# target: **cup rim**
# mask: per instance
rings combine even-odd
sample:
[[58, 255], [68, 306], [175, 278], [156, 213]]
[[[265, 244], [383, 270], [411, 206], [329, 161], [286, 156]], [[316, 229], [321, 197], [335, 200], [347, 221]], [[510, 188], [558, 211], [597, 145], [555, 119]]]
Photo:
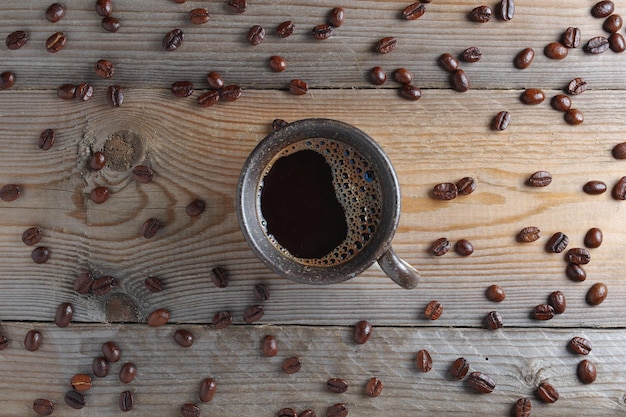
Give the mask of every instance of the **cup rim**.
[[[349, 124], [337, 120], [320, 118], [310, 118], [295, 121], [268, 135], [257, 144], [243, 165], [238, 183], [236, 208], [240, 228], [248, 244], [257, 257], [275, 273], [296, 282], [311, 284], [328, 284], [341, 282], [356, 276], [376, 262], [389, 248], [399, 222], [400, 212], [400, 189], [396, 174], [388, 157], [378, 143], [363, 131]], [[306, 265], [286, 256], [273, 245], [260, 225], [259, 216], [260, 211], [258, 193], [260, 183], [264, 177], [267, 165], [284, 149], [294, 143], [313, 138], [320, 138], [342, 142], [353, 148], [362, 155], [366, 155], [379, 181], [382, 194], [382, 217], [377, 231], [365, 247], [350, 260], [337, 265], [325, 266]]]

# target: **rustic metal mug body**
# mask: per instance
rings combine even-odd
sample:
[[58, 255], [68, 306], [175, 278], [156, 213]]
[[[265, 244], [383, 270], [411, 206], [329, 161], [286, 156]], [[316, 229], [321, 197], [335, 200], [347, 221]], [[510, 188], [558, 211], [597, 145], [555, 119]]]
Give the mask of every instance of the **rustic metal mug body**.
[[[274, 272], [293, 281], [310, 284], [328, 284], [340, 282], [355, 277], [376, 262], [387, 275], [400, 286], [407, 289], [414, 288], [418, 284], [419, 273], [411, 266], [396, 255], [390, 245], [399, 222], [400, 210], [400, 189], [396, 175], [390, 161], [378, 144], [364, 132], [346, 123], [329, 119], [303, 119], [289, 124], [265, 137], [256, 147], [249, 156], [243, 167], [237, 189], [237, 211], [241, 231], [254, 253]], [[310, 139], [323, 139], [342, 143], [356, 151], [367, 160], [371, 169], [379, 182], [380, 196], [382, 208], [377, 229], [366, 246], [350, 259], [337, 265], [319, 266], [303, 263], [281, 252], [272, 241], [263, 225], [263, 217], [260, 205], [260, 189], [268, 168], [283, 150], [295, 144]]]

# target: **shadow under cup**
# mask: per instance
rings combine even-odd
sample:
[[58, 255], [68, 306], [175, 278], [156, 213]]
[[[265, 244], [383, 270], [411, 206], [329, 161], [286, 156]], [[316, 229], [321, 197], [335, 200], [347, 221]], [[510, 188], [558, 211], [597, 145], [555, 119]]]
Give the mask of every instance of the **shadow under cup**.
[[[417, 271], [414, 278], [397, 280], [390, 274], [384, 264], [393, 268], [412, 268], [395, 256], [391, 248], [391, 241], [398, 225], [400, 213], [400, 191], [397, 177], [389, 160], [377, 143], [361, 130], [342, 122], [328, 119], [303, 119], [289, 124], [264, 138], [251, 153], [243, 167], [237, 190], [237, 209], [240, 226], [243, 234], [254, 253], [274, 272], [293, 281], [310, 284], [327, 284], [336, 283], [355, 277], [377, 261], [390, 276], [403, 287], [412, 289], [417, 283]], [[313, 151], [324, 157], [326, 169], [330, 168], [336, 201], [342, 205], [346, 228], [345, 238], [328, 253], [310, 258], [297, 256], [291, 253], [285, 241], [281, 242], [278, 233], [274, 236], [268, 223], [268, 204], [261, 201], [264, 196], [264, 187], [269, 188], [269, 181], [274, 167], [278, 168], [279, 161], [298, 155], [304, 156], [303, 151]], [[315, 193], [309, 194], [299, 193], [308, 205], [314, 206]], [[295, 162], [295, 169], [306, 173], [305, 163]], [[286, 204], [297, 193], [283, 192]], [[289, 216], [293, 213], [286, 212], [278, 216]]]

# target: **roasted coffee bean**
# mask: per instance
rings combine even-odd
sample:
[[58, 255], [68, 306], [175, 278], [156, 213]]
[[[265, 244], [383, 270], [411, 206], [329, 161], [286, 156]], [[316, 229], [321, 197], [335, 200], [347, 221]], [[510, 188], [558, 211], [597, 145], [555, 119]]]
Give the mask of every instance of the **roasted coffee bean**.
[[495, 284], [491, 284], [486, 290], [485, 294], [487, 299], [494, 302], [501, 302], [505, 300], [506, 296], [504, 289], [503, 289], [499, 286]]
[[565, 31], [562, 36], [562, 43], [565, 47], [570, 48], [576, 48], [580, 46], [581, 32], [579, 28], [575, 27], [568, 27]]
[[52, 129], [44, 129], [46, 130], [42, 131], [39, 137], [38, 142], [38, 147], [43, 150], [47, 150], [51, 149], [54, 144], [56, 138], [56, 134], [54, 130]]
[[167, 33], [164, 37], [162, 41], [162, 47], [167, 51], [173, 51], [179, 48], [182, 44], [184, 40], [184, 32], [180, 29], [176, 28]]
[[432, 320], [438, 320], [441, 315], [443, 311], [443, 305], [439, 302], [435, 300], [434, 300], [430, 302], [429, 302], [425, 308], [424, 311], [424, 315], [427, 319]]
[[568, 345], [569, 349], [576, 354], [587, 355], [591, 352], [592, 348], [591, 342], [587, 339], [583, 337], [576, 336], [571, 339]]
[[413, 20], [417, 19], [425, 14], [426, 10], [424, 3], [419, 2], [415, 2], [405, 8], [402, 12], [402, 17], [407, 20]]
[[228, 85], [223, 88], [220, 92], [220, 98], [225, 101], [229, 102], [238, 100], [242, 94], [242, 88], [238, 85]]
[[481, 372], [473, 372], [469, 374], [468, 380], [468, 384], [477, 392], [482, 393], [490, 393], [494, 391], [496, 385], [494, 380], [488, 375]]
[[553, 318], [555, 313], [554, 309], [551, 305], [547, 304], [541, 304], [536, 306], [535, 306], [531, 314], [532, 318], [543, 321], [549, 320]]
[[45, 45], [46, 50], [51, 53], [56, 53], [60, 51], [66, 45], [67, 39], [65, 35], [61, 32], [57, 32], [53, 34], [46, 40]]
[[159, 308], [150, 313], [147, 318], [147, 324], [152, 327], [158, 327], [167, 324], [170, 318], [170, 314], [169, 310], [163, 308]]
[[500, 313], [496, 311], [491, 311], [486, 315], [485, 319], [485, 323], [488, 329], [493, 330], [495, 330], [503, 327], [503, 321], [502, 317]]
[[593, 383], [596, 379], [597, 373], [596, 367], [594, 363], [586, 359], [578, 363], [577, 369], [577, 374], [578, 378], [582, 383], [587, 384]]
[[149, 239], [154, 237], [157, 233], [161, 227], [161, 223], [158, 219], [154, 218], [148, 218], [142, 225], [141, 230], [141, 234], [144, 238]]
[[16, 50], [24, 46], [27, 41], [28, 41], [29, 35], [26, 31], [18, 30], [7, 35], [5, 42], [8, 49], [12, 50]]
[[566, 259], [569, 262], [579, 265], [584, 265], [590, 263], [590, 252], [585, 248], [572, 248], [567, 252]]
[[135, 378], [137, 373], [137, 369], [134, 363], [130, 362], [126, 362], [121, 368], [119, 374], [119, 378], [120, 382], [124, 383], [128, 383], [132, 382]]
[[566, 268], [566, 276], [573, 281], [578, 282], [585, 281], [587, 277], [586, 272], [581, 266], [573, 263], [569, 263]]
[[151, 293], [158, 293], [164, 290], [164, 286], [163, 282], [159, 278], [152, 276], [145, 278], [147, 279], [143, 282], [147, 290]]
[[577, 125], [583, 123], [584, 119], [583, 112], [578, 109], [574, 109], [572, 108], [565, 112], [564, 118], [567, 123], [573, 125]]
[[561, 314], [565, 312], [566, 306], [566, 299], [564, 293], [561, 291], [555, 291], [549, 294], [548, 300], [548, 304], [554, 308], [554, 314]]
[[178, 81], [171, 84], [170, 88], [171, 94], [177, 97], [188, 97], [192, 95], [194, 90], [194, 86], [192, 82], [188, 81]]
[[189, 20], [192, 24], [199, 25], [207, 23], [210, 19], [209, 11], [205, 8], [193, 8], [189, 13]]
[[413, 81], [413, 76], [410, 71], [405, 68], [399, 68], [394, 71], [393, 77], [394, 75], [394, 80], [400, 83], [401, 84], [409, 84]]
[[445, 237], [441, 237], [433, 242], [431, 245], [431, 252], [436, 256], [441, 256], [445, 254], [451, 249], [451, 245], [450, 241], [446, 238]]
[[127, 412], [132, 410], [134, 406], [134, 394], [130, 391], [122, 391], [119, 396], [118, 403], [120, 410], [124, 412]]
[[479, 23], [486, 23], [491, 19], [492, 15], [492, 9], [487, 6], [478, 6], [471, 10], [468, 16], [471, 21]]
[[55, 23], [61, 20], [65, 16], [66, 10], [62, 4], [58, 3], [53, 3], [46, 9], [44, 17], [50, 22]]
[[280, 56], [275, 55], [270, 57], [268, 63], [271, 70], [275, 72], [280, 72], [284, 71], [287, 67], [287, 62], [284, 58]]
[[277, 26], [276, 33], [280, 38], [286, 38], [292, 35], [295, 29], [295, 24], [291, 21], [284, 21]]
[[30, 330], [26, 335], [24, 341], [24, 346], [26, 350], [31, 351], [35, 351], [39, 349], [43, 341], [43, 336], [39, 331], [35, 330]]
[[92, 370], [93, 374], [97, 377], [102, 378], [108, 375], [109, 369], [109, 364], [107, 360], [103, 357], [96, 357], [92, 363]]
[[215, 379], [211, 378], [205, 378], [201, 383], [199, 393], [199, 397], [200, 401], [205, 402], [210, 402], [213, 398], [216, 391], [216, 383]]
[[76, 85], [72, 84], [63, 84], [57, 88], [57, 96], [62, 99], [68, 100], [72, 100], [76, 98]]
[[41, 246], [39, 246], [34, 249], [31, 253], [31, 257], [34, 263], [40, 264], [44, 263], [48, 261], [50, 257], [50, 251], [47, 247]]
[[86, 403], [84, 395], [74, 390], [66, 391], [64, 398], [65, 403], [70, 407], [74, 409], [80, 409], [84, 408]]
[[106, 31], [111, 32], [118, 32], [121, 26], [119, 19], [116, 18], [111, 16], [107, 16], [102, 18], [101, 23], [102, 28]]
[[614, 158], [619, 159], [626, 159], [626, 142], [621, 142], [614, 146], [612, 150], [612, 154]]
[[541, 232], [539, 228], [535, 226], [531, 226], [522, 228], [516, 237], [519, 242], [533, 242], [537, 240], [541, 237]]
[[197, 198], [193, 200], [186, 206], [186, 212], [188, 216], [192, 217], [196, 217], [203, 213], [205, 209], [206, 204], [204, 200]]
[[95, 5], [95, 9], [98, 15], [103, 16], [109, 16], [112, 12], [112, 0], [96, 0]]
[[264, 314], [264, 310], [263, 306], [259, 305], [252, 305], [246, 309], [243, 313], [243, 319], [246, 324], [251, 324], [258, 321], [262, 318]]
[[609, 36], [608, 40], [609, 42], [609, 46], [612, 51], [618, 53], [624, 52], [626, 49], [626, 42], [625, 38], [620, 34], [618, 33], [614, 33]]
[[326, 413], [326, 417], [347, 417], [349, 412], [349, 410], [346, 404], [341, 403], [337, 403], [327, 408]]
[[313, 26], [312, 33], [313, 37], [318, 40], [325, 40], [331, 37], [332, 35], [332, 28], [330, 25], [326, 24], [321, 24], [314, 27]]
[[615, 33], [621, 29], [623, 25], [623, 20], [621, 16], [617, 14], [613, 14], [606, 18], [606, 19], [603, 24], [603, 29], [607, 32], [612, 34]]
[[373, 377], [368, 380], [365, 389], [366, 396], [367, 395], [371, 397], [377, 397], [381, 395], [383, 390], [384, 386], [383, 382], [378, 378], [377, 377]]
[[296, 410], [290, 407], [285, 407], [277, 412], [277, 417], [298, 417]]
[[98, 186], [93, 189], [90, 193], [90, 198], [93, 202], [97, 204], [101, 204], [105, 202], [109, 199], [110, 193], [108, 188], [103, 186]]
[[514, 17], [515, 9], [515, 5], [513, 0], [501, 0], [499, 4], [499, 7], [502, 20], [506, 21], [510, 21]]
[[393, 51], [397, 46], [397, 41], [395, 37], [384, 37], [379, 40], [376, 45], [376, 51], [381, 54], [387, 54]]
[[536, 171], [530, 176], [527, 182], [529, 186], [540, 187], [544, 187], [549, 185], [552, 181], [552, 176], [549, 172], [545, 171]]
[[461, 256], [469, 256], [473, 253], [474, 249], [472, 243], [469, 241], [465, 239], [460, 239], [460, 240], [456, 242], [454, 248], [455, 252]]
[[423, 349], [417, 352], [416, 358], [416, 362], [418, 370], [422, 372], [429, 372], [432, 368], [432, 359], [430, 354], [427, 350]]
[[221, 267], [215, 267], [210, 270], [209, 276], [214, 285], [218, 288], [226, 288], [229, 282], [228, 275], [225, 269]]
[[492, 125], [493, 129], [494, 129], [498, 131], [502, 131], [507, 129], [510, 123], [512, 117], [510, 112], [506, 111], [499, 111], [501, 112], [497, 113], [493, 120]]
[[209, 90], [208, 92], [204, 93], [197, 98], [197, 104], [203, 107], [208, 107], [213, 105], [217, 103], [220, 99], [220, 95], [219, 91], [215, 90]]
[[192, 346], [194, 342], [194, 338], [193, 334], [189, 331], [184, 329], [179, 329], [175, 331], [174, 336], [174, 341], [179, 345], [186, 348]]
[[566, 88], [566, 90], [569, 94], [574, 95], [578, 95], [583, 93], [588, 87], [588, 83], [583, 79], [579, 77], [576, 77], [569, 82]]
[[92, 86], [88, 83], [82, 83], [76, 86], [75, 97], [78, 101], [84, 102], [88, 101], [93, 96], [94, 92], [94, 90]]
[[256, 299], [261, 302], [264, 302], [270, 299], [270, 291], [268, 287], [266, 285], [262, 284], [256, 284], [253, 288], [253, 294]]
[[474, 192], [476, 188], [476, 182], [474, 178], [470, 177], [464, 177], [456, 183], [457, 189], [459, 195], [468, 195]]
[[541, 103], [545, 100], [545, 95], [543, 91], [539, 89], [535, 88], [529, 88], [522, 93], [520, 97], [521, 102], [528, 105], [536, 105]]
[[292, 79], [289, 84], [289, 90], [291, 94], [296, 95], [303, 95], [307, 93], [308, 89], [307, 83], [302, 80], [298, 79]]
[[550, 59], [561, 60], [567, 57], [568, 53], [568, 49], [564, 45], [559, 42], [552, 42], [547, 44], [544, 48], [544, 55]]
[[546, 251], [554, 253], [560, 253], [564, 251], [567, 246], [569, 242], [568, 236], [561, 232], [555, 232], [550, 238], [546, 244]]
[[107, 89], [107, 100], [110, 106], [115, 107], [119, 107], [123, 105], [124, 99], [124, 95], [121, 86], [117, 85], [110, 85]]
[[452, 55], [448, 53], [444, 53], [438, 58], [438, 62], [441, 67], [447, 71], [451, 73], [458, 69], [459, 69], [459, 63], [457, 59]]
[[465, 358], [461, 357], [454, 361], [448, 371], [449, 375], [454, 379], [461, 380], [466, 376], [469, 370], [469, 362]]
[[328, 390], [329, 391], [335, 393], [343, 393], [347, 391], [349, 387], [348, 383], [343, 379], [339, 378], [331, 378], [327, 380], [326, 386]]
[[544, 381], [539, 384], [536, 390], [536, 394], [539, 399], [545, 403], [553, 403], [557, 401], [559, 397], [559, 394], [555, 387], [549, 383]]
[[345, 19], [345, 12], [343, 8], [341, 7], [334, 7], [329, 13], [328, 18], [328, 22], [331, 26], [338, 27], [339, 27], [344, 23]]
[[554, 96], [551, 100], [551, 105], [555, 110], [564, 112], [570, 109], [571, 107], [571, 100], [567, 95], [561, 94], [559, 94]]
[[277, 131], [285, 127], [289, 124], [288, 122], [282, 119], [274, 119], [272, 122], [272, 129], [273, 131]]
[[402, 98], [415, 101], [420, 99], [421, 97], [421, 89], [411, 84], [404, 84], [398, 91], [398, 93]]
[[90, 375], [84, 374], [75, 374], [70, 381], [72, 388], [77, 391], [86, 391], [92, 388], [92, 379]]
[[255, 25], [249, 28], [246, 38], [248, 43], [254, 46], [258, 45], [263, 42], [266, 33], [264, 28], [259, 25]]
[[217, 330], [223, 329], [231, 325], [233, 320], [232, 315], [229, 311], [223, 311], [215, 314], [212, 320], [213, 327]]
[[35, 399], [33, 403], [33, 409], [36, 414], [42, 416], [48, 416], [53, 414], [54, 408], [54, 403], [49, 400], [40, 398], [41, 399]]
[[[23, 232], [21, 237], [24, 244], [28, 246], [33, 246], [40, 242], [42, 236], [42, 232], [40, 228], [36, 227], [30, 227]], [[0, 196], [2, 195], [0, 192]]]
[[602, 194], [606, 192], [607, 188], [606, 184], [602, 181], [596, 180], [592, 180], [590, 181], [589, 181], [583, 185], [583, 191], [588, 194], [593, 195], [597, 195]]
[[6, 337], [6, 336], [0, 334], [0, 352], [8, 347], [8, 340]]
[[363, 344], [367, 342], [371, 336], [372, 330], [372, 324], [365, 320], [361, 320], [355, 325], [353, 333], [353, 340], [358, 344]]
[[117, 344], [111, 341], [103, 343], [101, 350], [106, 360], [110, 363], [114, 363], [118, 362], [121, 358], [121, 351]]
[[584, 240], [584, 245], [588, 248], [597, 248], [602, 245], [603, 239], [603, 234], [601, 229], [593, 227], [589, 229], [585, 235]]
[[210, 87], [215, 89], [219, 89], [223, 88], [225, 84], [222, 77], [219, 73], [215, 71], [212, 71], [208, 73], [207, 77], [207, 81]]
[[247, 1], [245, 0], [227, 0], [226, 4], [227, 4], [228, 9], [236, 13], [244, 13], [247, 9]]
[[439, 183], [434, 186], [432, 192], [433, 197], [440, 200], [451, 200], [457, 197], [458, 193], [458, 188], [456, 184], [452, 183]]
[[102, 296], [108, 294], [117, 284], [117, 279], [111, 276], [104, 276], [95, 280], [92, 285], [91, 290], [94, 295], [98, 296]]
[[463, 69], [455, 69], [451, 74], [450, 79], [453, 89], [459, 92], [465, 92], [469, 90], [470, 86], [470, 81]]
[[62, 328], [67, 327], [70, 323], [73, 317], [74, 309], [73, 305], [70, 303], [61, 303], [57, 308], [54, 321], [57, 326]]
[[530, 398], [521, 398], [516, 401], [514, 408], [514, 417], [531, 417], [531, 412], [532, 404]]
[[596, 306], [604, 302], [608, 295], [608, 289], [606, 285], [602, 283], [596, 283], [591, 286], [587, 292], [586, 297], [586, 303], [592, 306]]
[[382, 67], [378, 66], [377, 67], [373, 67], [370, 71], [370, 78], [371, 82], [375, 85], [382, 85], [386, 82], [387, 76], [385, 71]]
[[284, 373], [288, 374], [292, 374], [296, 373], [300, 370], [302, 366], [302, 362], [300, 358], [293, 356], [295, 357], [290, 357], [284, 360], [282, 364], [282, 369]]
[[91, 156], [89, 162], [89, 168], [95, 171], [98, 171], [102, 169], [106, 166], [106, 157], [105, 153], [100, 151], [95, 151]]
[[626, 200], [626, 176], [624, 176], [615, 184], [612, 190], [612, 196], [614, 199], [621, 200]]
[[607, 38], [603, 36], [596, 36], [588, 41], [584, 48], [585, 52], [593, 54], [599, 54], [604, 52], [608, 50], [610, 46], [609, 42]]
[[181, 406], [179, 411], [182, 417], [200, 417], [200, 411], [199, 407], [195, 404], [191, 403], [186, 403]]
[[603, 18], [607, 17], [613, 13], [615, 8], [614, 3], [609, 0], [604, 0], [596, 3], [591, 9], [591, 13], [593, 17], [599, 18]]
[[480, 49], [476, 47], [471, 47], [464, 50], [461, 55], [462, 59], [466, 62], [471, 63], [477, 62], [481, 59], [482, 55], [482, 53]]
[[9, 71], [5, 71], [0, 74], [0, 89], [7, 89], [13, 86], [15, 82], [15, 75], [13, 72]]
[[271, 357], [276, 356], [278, 352], [278, 348], [277, 341], [275, 337], [271, 335], [267, 335], [262, 339], [261, 346], [261, 350], [263, 355], [267, 357]]

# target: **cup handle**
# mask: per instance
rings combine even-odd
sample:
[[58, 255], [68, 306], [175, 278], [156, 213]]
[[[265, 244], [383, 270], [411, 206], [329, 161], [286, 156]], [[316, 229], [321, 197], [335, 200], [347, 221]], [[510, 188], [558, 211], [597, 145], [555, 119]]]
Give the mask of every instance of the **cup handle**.
[[378, 259], [378, 263], [383, 271], [397, 284], [406, 289], [411, 289], [416, 287], [418, 283], [420, 275], [417, 270], [405, 261], [398, 257], [390, 246], [387, 251]]

